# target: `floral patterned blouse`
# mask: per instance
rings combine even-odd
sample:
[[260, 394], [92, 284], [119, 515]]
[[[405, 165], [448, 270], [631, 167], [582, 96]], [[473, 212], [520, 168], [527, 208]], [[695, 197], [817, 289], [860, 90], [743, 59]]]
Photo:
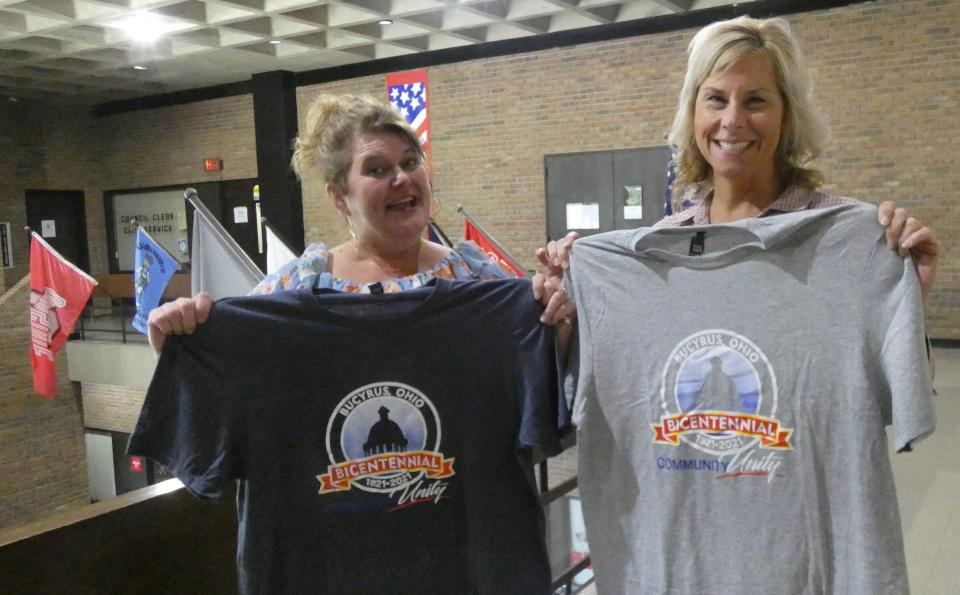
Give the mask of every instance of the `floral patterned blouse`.
[[472, 242], [462, 242], [455, 247], [450, 255], [443, 258], [428, 271], [377, 283], [363, 283], [333, 276], [328, 270], [329, 248], [323, 243], [310, 244], [300, 257], [287, 263], [278, 271], [266, 276], [248, 295], [268, 294], [303, 288], [332, 289], [336, 291], [356, 293], [370, 293], [373, 286], [385, 293], [399, 292], [420, 287], [435, 278], [458, 280], [481, 280], [506, 278], [504, 271], [492, 261]]

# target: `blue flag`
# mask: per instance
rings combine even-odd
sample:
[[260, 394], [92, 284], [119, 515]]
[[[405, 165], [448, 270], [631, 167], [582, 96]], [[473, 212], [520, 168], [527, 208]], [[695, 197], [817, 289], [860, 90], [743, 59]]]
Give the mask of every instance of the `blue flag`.
[[152, 309], [158, 306], [164, 290], [175, 271], [179, 268], [179, 263], [164, 250], [142, 227], [138, 227], [135, 246], [134, 269], [134, 281], [136, 313], [131, 323], [134, 328], [143, 334], [147, 334], [147, 321], [149, 313]]

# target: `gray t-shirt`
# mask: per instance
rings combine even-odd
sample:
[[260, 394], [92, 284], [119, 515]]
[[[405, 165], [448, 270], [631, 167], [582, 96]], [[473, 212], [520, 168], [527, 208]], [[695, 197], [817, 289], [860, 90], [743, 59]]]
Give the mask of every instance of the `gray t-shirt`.
[[580, 367], [573, 416], [579, 427], [580, 488], [599, 592], [608, 594], [823, 593], [906, 593], [908, 589], [901, 530], [884, 426], [892, 424], [895, 449], [902, 450], [934, 430], [934, 417], [925, 351], [922, 305], [914, 265], [886, 248], [874, 207], [858, 204], [709, 226], [615, 231], [578, 240], [573, 253], [571, 272], [580, 321]]

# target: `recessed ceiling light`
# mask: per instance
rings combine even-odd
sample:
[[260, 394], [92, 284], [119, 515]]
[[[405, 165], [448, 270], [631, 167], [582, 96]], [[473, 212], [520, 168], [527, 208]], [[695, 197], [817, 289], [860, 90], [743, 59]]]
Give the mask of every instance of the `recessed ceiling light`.
[[275, 39], [273, 40], [269, 40], [269, 42], [267, 43], [274, 45], [279, 45], [283, 42], [281, 40], [277, 40]]
[[148, 13], [141, 13], [119, 22], [117, 25], [127, 36], [136, 41], [143, 42], [152, 42], [157, 40], [165, 31], [163, 22], [155, 15]]
[[146, 70], [147, 68], [146, 66], [140, 65], [134, 65], [133, 68], [135, 70]]
[[378, 24], [384, 26], [393, 24], [393, 20], [386, 18], [385, 18], [378, 21]]

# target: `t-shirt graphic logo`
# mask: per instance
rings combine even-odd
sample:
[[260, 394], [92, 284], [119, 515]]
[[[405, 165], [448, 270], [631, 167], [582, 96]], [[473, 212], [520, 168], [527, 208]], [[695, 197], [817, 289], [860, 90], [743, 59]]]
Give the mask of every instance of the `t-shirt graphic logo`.
[[793, 430], [783, 428], [777, 418], [778, 387], [776, 377], [768, 359], [756, 345], [745, 337], [729, 331], [714, 329], [693, 334], [680, 341], [671, 353], [663, 371], [661, 383], [661, 420], [652, 425], [655, 443], [678, 445], [681, 441], [703, 452], [714, 455], [734, 455], [754, 446], [769, 449], [792, 449], [789, 439]]
[[[426, 493], [421, 479], [440, 480], [454, 475], [453, 458], [444, 458], [440, 451], [441, 429], [437, 412], [431, 401], [416, 388], [398, 382], [377, 382], [355, 389], [338, 404], [328, 423], [326, 433], [326, 449], [331, 462], [326, 472], [316, 476], [321, 485], [319, 494], [347, 491], [354, 487], [364, 491], [389, 494], [400, 493], [402, 499], [408, 499], [406, 492]], [[442, 493], [443, 486], [434, 486], [433, 492]]]

